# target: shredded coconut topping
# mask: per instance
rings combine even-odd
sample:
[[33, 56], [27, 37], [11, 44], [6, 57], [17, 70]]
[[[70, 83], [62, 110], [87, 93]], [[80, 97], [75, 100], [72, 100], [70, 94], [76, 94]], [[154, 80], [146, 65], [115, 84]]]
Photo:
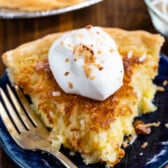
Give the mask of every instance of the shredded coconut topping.
[[61, 95], [60, 91], [53, 91], [52, 94], [52, 96], [60, 96]]

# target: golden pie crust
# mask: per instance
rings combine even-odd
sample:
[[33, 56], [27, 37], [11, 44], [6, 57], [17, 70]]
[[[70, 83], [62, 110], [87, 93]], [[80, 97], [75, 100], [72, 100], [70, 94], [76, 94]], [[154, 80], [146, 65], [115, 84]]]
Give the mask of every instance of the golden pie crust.
[[128, 135], [134, 135], [135, 133], [133, 125], [134, 118], [141, 114], [156, 110], [156, 108], [152, 102], [156, 91], [156, 87], [152, 81], [157, 74], [160, 50], [164, 40], [160, 35], [156, 35], [143, 31], [128, 31], [116, 28], [103, 28], [115, 41], [118, 47], [119, 52], [122, 57], [124, 65], [124, 85], [114, 94], [104, 101], [101, 102], [75, 95], [67, 94], [63, 92], [54, 79], [50, 70], [48, 63], [48, 51], [53, 42], [66, 32], [47, 35], [40, 39], [24, 44], [13, 50], [6, 52], [2, 57], [4, 62], [8, 69], [9, 76], [13, 82], [23, 89], [24, 92], [30, 96], [37, 112], [47, 127], [51, 128], [51, 139], [53, 146], [59, 149], [62, 144], [72, 150], [80, 153], [85, 163], [88, 164], [98, 162], [104, 162], [109, 166], [113, 166], [119, 162], [124, 156], [124, 151], [121, 147], [123, 143], [123, 138]]
[[66, 6], [71, 6], [79, 3], [85, 1], [83, 0], [0, 0], [0, 7], [3, 8], [16, 9], [28, 11], [41, 11], [54, 9], [68, 7]]

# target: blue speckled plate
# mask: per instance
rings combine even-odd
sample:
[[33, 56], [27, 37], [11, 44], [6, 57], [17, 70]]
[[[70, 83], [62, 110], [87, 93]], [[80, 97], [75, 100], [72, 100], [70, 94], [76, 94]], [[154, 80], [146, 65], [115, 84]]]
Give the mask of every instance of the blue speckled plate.
[[[166, 165], [168, 165], [168, 128], [165, 127], [165, 124], [168, 123], [168, 84], [165, 88], [166, 92], [158, 92], [154, 101], [158, 108], [156, 112], [139, 117], [146, 122], [152, 122], [161, 121], [161, 125], [158, 127], [152, 127], [152, 134], [139, 136], [136, 140], [133, 145], [129, 146], [126, 150], [126, 155], [124, 159], [122, 159], [121, 163], [115, 166], [115, 168], [165, 168]], [[9, 157], [20, 167], [23, 168], [61, 168], [57, 161], [51, 156], [47, 154], [41, 153], [40, 151], [36, 152], [32, 152], [24, 150], [18, 147], [10, 137], [3, 124], [0, 119], [0, 144]], [[168, 80], [168, 58], [162, 54], [161, 55], [159, 70], [159, 74], [155, 80], [158, 85], [161, 85], [164, 80]], [[78, 154], [75, 157], [69, 156], [69, 150], [61, 148], [61, 150], [77, 164], [79, 168], [102, 168], [105, 166], [101, 164], [89, 165], [87, 166], [83, 164], [82, 160]], [[0, 86], [3, 87], [8, 82], [8, 78], [5, 72], [0, 81]], [[148, 142], [148, 146], [145, 148], [141, 148], [142, 143]]]

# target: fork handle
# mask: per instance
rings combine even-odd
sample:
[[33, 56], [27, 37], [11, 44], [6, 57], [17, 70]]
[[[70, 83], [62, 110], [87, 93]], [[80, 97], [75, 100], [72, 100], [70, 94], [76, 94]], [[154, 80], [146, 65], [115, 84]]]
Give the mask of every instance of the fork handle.
[[70, 159], [60, 152], [58, 152], [60, 151], [53, 148], [49, 148], [51, 149], [45, 149], [45, 151], [51, 154], [64, 165], [65, 168], [78, 168]]

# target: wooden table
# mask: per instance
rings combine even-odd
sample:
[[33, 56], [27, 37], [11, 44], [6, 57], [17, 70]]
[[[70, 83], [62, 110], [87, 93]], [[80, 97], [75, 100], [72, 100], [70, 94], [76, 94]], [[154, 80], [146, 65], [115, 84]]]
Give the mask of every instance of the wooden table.
[[[118, 27], [130, 30], [141, 29], [149, 31], [153, 33], [157, 33], [153, 27], [145, 5], [143, 1], [129, 0], [105, 0], [98, 4], [79, 10], [59, 15], [49, 17], [30, 19], [20, 19], [6, 20], [0, 19], [0, 55], [7, 50], [12, 49], [23, 43], [39, 38], [50, 33], [63, 31], [83, 27], [89, 24], [101, 26]], [[3, 151], [0, 146], [0, 168], [14, 168], [16, 167], [13, 163]], [[168, 40], [163, 47], [162, 52], [168, 55]], [[1, 76], [5, 68], [0, 58], [0, 74]]]

